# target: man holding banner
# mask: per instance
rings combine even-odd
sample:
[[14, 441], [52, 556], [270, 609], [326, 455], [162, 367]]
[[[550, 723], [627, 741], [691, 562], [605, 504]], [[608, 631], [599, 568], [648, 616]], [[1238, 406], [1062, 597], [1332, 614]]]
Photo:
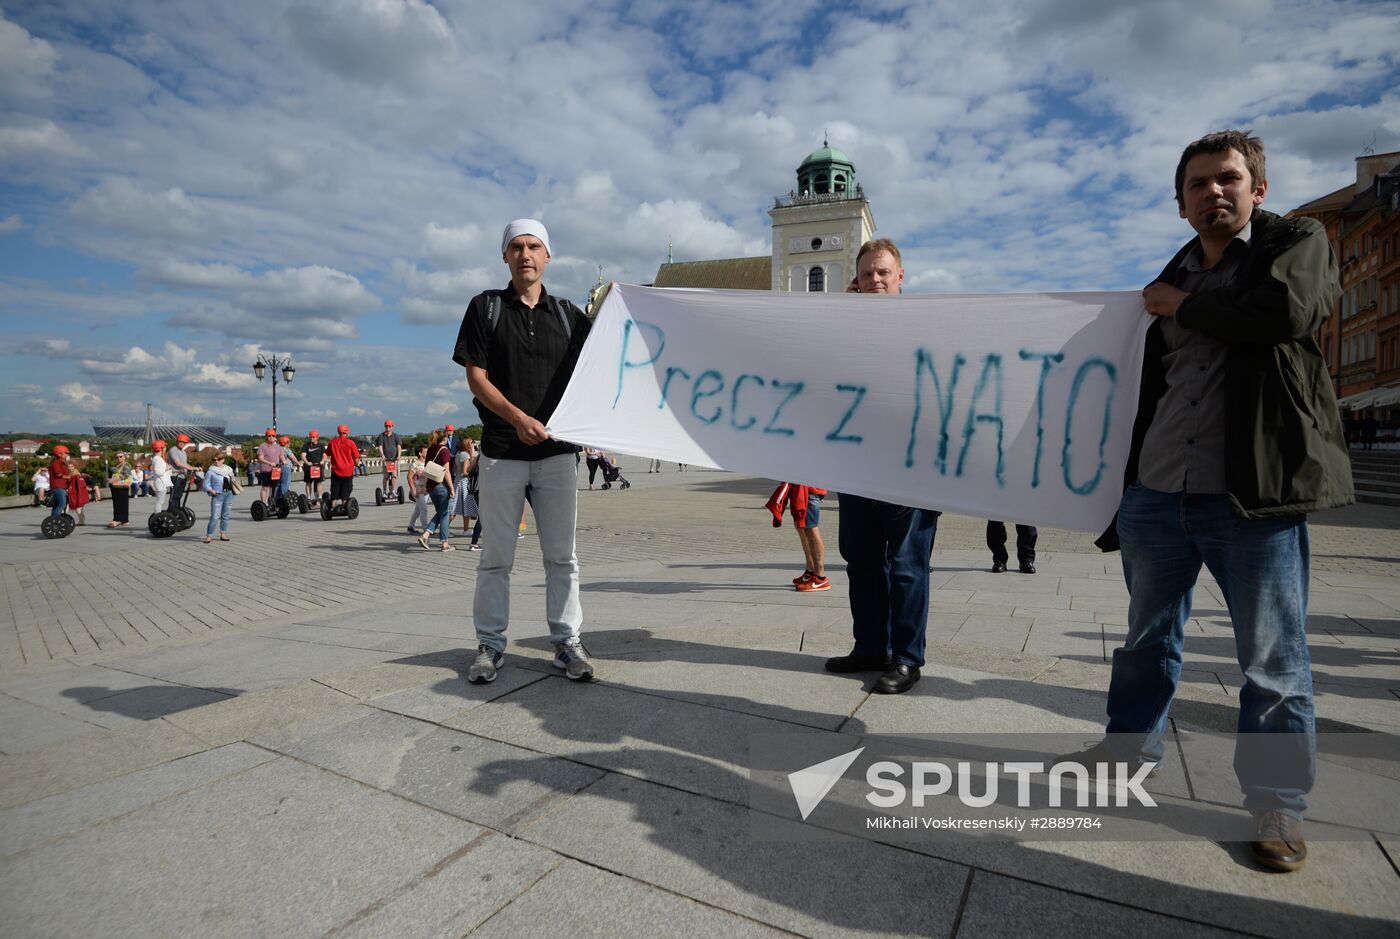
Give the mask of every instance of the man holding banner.
[[546, 577], [546, 615], [555, 652], [554, 665], [573, 680], [590, 680], [594, 671], [578, 637], [582, 620], [575, 536], [577, 508], [577, 446], [551, 437], [543, 423], [555, 409], [574, 370], [591, 322], [574, 304], [546, 293], [541, 277], [551, 255], [547, 229], [535, 219], [517, 219], [506, 226], [502, 241], [503, 258], [512, 278], [505, 290], [484, 292], [473, 298], [463, 318], [453, 360], [464, 367], [483, 423], [478, 474], [484, 543], [474, 600], [474, 618], [480, 649], [466, 676], [474, 684], [494, 681], [506, 644], [510, 580], [517, 545], [516, 524], [522, 520], [527, 492], [536, 518]]
[[[1109, 738], [1075, 760], [1126, 759], [1143, 764], [1160, 762], [1168, 713], [1181, 669], [1184, 629], [1202, 562], [1218, 582], [1230, 612], [1244, 683], [1240, 696], [1235, 764], [1246, 807], [1257, 819], [1253, 857], [1268, 869], [1288, 871], [1301, 867], [1308, 856], [1300, 820], [1315, 774], [1315, 729], [1312, 680], [1305, 628], [1310, 560], [1306, 512], [1353, 502], [1352, 481], [1332, 386], [1312, 333], [1328, 316], [1339, 291], [1337, 264], [1322, 226], [1310, 219], [1285, 219], [1260, 209], [1267, 190], [1263, 143], [1245, 131], [1222, 131], [1188, 145], [1176, 169], [1175, 189], [1180, 215], [1198, 233], [1143, 292], [1145, 310], [1156, 318], [1147, 334], [1139, 404], [1118, 516], [1098, 544], [1110, 551], [1119, 541], [1130, 598], [1128, 636], [1114, 655], [1107, 709]], [[1132, 735], [1134, 753], [1122, 753], [1121, 735]]]
[[[939, 511], [893, 504], [845, 492], [840, 495], [839, 550], [847, 565], [854, 648], [848, 655], [827, 659], [825, 669], [838, 674], [877, 670], [883, 673], [872, 688], [875, 693], [896, 694], [909, 690], [919, 679], [924, 657], [929, 600], [929, 564]], [[886, 238], [866, 242], [858, 251], [855, 293], [900, 294], [904, 275], [898, 248]]]

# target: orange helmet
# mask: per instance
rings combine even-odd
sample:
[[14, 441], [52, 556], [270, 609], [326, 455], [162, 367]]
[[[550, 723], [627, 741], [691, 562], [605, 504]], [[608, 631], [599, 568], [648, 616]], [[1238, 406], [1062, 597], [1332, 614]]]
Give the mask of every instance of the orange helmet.
[[448, 424], [445, 428], [446, 432], [450, 433], [454, 431], [455, 429], [454, 425]]
[[279, 442], [285, 445], [286, 444], [290, 443], [290, 437], [286, 435], [279, 436]]
[[65, 455], [69, 453], [69, 449], [66, 445], [60, 444], [54, 447], [52, 452], [57, 456], [61, 455]]
[[383, 425], [387, 428], [391, 428], [395, 425], [392, 419], [386, 419]]
[[152, 442], [152, 447], [153, 451], [157, 451], [165, 449], [167, 445], [163, 439], [158, 439]]
[[269, 427], [265, 431], [264, 436], [271, 436], [275, 437], [277, 432], [274, 428]]
[[318, 431], [313, 428], [309, 433], [309, 437], [313, 439], [318, 439], [320, 435]]
[[349, 429], [347, 425], [343, 424], [339, 424], [336, 431], [340, 434], [345, 435], [349, 433]]
[[177, 436], [176, 440], [178, 444], [185, 444], [190, 442], [190, 437], [186, 434], [182, 433]]

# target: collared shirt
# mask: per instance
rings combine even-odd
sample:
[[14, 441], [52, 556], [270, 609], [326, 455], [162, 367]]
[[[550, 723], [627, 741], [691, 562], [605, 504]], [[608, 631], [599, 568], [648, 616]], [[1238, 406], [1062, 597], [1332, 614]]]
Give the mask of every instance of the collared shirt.
[[[463, 318], [454, 353], [455, 363], [483, 367], [493, 385], [518, 409], [542, 422], [549, 419], [562, 397], [591, 324], [583, 314], [571, 305], [564, 308], [574, 316], [568, 333], [543, 289], [534, 308], [526, 307], [511, 284], [501, 294], [501, 310], [493, 331], [489, 325], [487, 293], [473, 298]], [[480, 453], [490, 458], [532, 461], [578, 451], [576, 446], [553, 438], [535, 446], [521, 442], [513, 425], [477, 401], [483, 425]]]
[[[1179, 326], [1174, 318], [1162, 317], [1160, 327], [1167, 349], [1164, 359], [1167, 388], [1158, 405], [1141, 450], [1138, 479], [1147, 487], [1163, 492], [1218, 494], [1227, 492], [1225, 460], [1226, 427], [1225, 364], [1229, 344]], [[1204, 268], [1200, 242], [1190, 251], [1177, 270], [1175, 287], [1192, 294], [1231, 285], [1246, 253], [1253, 226], [1248, 223], [1237, 234], [1214, 267]]]

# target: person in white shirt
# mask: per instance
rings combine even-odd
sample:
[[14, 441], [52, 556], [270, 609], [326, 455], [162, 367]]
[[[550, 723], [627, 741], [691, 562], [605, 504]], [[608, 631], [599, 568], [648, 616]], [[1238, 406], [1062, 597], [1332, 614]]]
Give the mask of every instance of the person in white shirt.
[[153, 454], [151, 459], [150, 486], [155, 495], [156, 503], [154, 511], [158, 513], [165, 511], [167, 505], [171, 480], [169, 465], [165, 458], [166, 444], [165, 440], [157, 440], [152, 443]]

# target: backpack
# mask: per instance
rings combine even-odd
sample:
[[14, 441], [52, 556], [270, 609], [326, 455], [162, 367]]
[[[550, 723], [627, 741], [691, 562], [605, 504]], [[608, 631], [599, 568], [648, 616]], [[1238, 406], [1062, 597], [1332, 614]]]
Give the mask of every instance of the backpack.
[[[487, 338], [489, 339], [493, 334], [501, 312], [503, 291], [498, 290], [486, 291], [487, 301]], [[546, 303], [559, 318], [567, 340], [571, 338], [572, 330], [572, 318], [566, 306], [567, 301], [563, 301], [551, 294], [546, 294]]]

